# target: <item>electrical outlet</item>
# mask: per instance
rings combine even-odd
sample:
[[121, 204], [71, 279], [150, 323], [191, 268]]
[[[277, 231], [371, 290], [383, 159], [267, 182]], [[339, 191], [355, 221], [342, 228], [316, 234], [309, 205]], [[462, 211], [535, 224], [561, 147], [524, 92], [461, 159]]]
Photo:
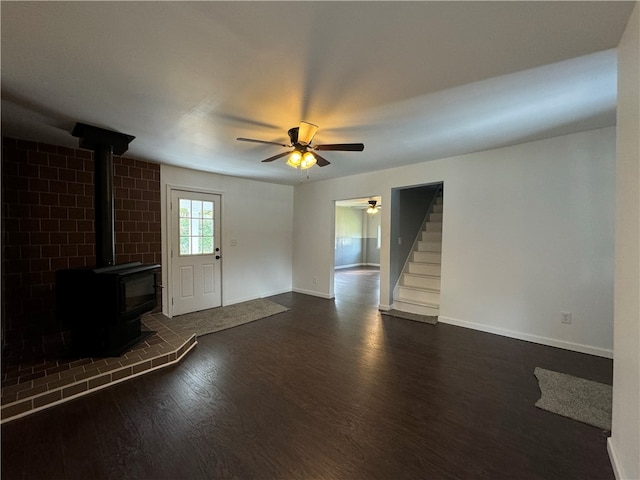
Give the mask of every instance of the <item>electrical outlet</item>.
[[313, 277], [312, 282], [313, 280], [313, 284], [317, 284], [317, 277]]
[[231, 239], [230, 244], [232, 246], [237, 246], [237, 239]]
[[572, 322], [572, 314], [569, 312], [561, 312], [561, 323], [567, 324], [571, 324]]

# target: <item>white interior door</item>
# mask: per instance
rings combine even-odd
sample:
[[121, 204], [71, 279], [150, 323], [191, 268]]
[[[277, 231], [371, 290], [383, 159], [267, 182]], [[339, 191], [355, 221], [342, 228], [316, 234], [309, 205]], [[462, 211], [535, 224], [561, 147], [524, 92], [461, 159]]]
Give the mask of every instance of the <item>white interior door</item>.
[[171, 288], [172, 316], [221, 306], [221, 274], [220, 195], [178, 190], [171, 190]]

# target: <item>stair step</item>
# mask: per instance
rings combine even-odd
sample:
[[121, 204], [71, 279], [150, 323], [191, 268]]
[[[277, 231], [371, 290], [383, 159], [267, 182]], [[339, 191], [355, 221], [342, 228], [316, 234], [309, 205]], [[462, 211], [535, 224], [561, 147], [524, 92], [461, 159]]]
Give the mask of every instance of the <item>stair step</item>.
[[441, 264], [441, 252], [428, 252], [414, 251], [412, 255], [412, 261], [415, 262], [428, 263]]
[[436, 275], [424, 275], [408, 273], [403, 273], [402, 286], [423, 288], [427, 289], [440, 290], [440, 276]]
[[422, 315], [439, 316], [439, 305], [433, 304], [428, 304], [409, 301], [405, 301], [397, 299], [394, 300], [393, 308], [397, 310]]
[[432, 208], [432, 213], [442, 213], [443, 211], [443, 205], [441, 204], [434, 204]]
[[428, 304], [439, 304], [440, 300], [440, 290], [421, 288], [413, 287], [399, 286], [398, 291], [398, 300], [405, 300]]
[[441, 268], [440, 264], [420, 262], [409, 262], [407, 265], [408, 273], [412, 274], [427, 275], [440, 276]]
[[419, 241], [417, 247], [418, 251], [425, 252], [441, 252], [441, 248], [442, 248], [441, 242], [421, 241]]
[[443, 213], [439, 213], [432, 212], [429, 216], [429, 222], [442, 222], [443, 218]]
[[437, 242], [442, 242], [442, 233], [440, 232], [434, 232], [422, 231], [420, 241]]
[[425, 224], [425, 226], [424, 231], [431, 232], [442, 232], [442, 222], [429, 222]]

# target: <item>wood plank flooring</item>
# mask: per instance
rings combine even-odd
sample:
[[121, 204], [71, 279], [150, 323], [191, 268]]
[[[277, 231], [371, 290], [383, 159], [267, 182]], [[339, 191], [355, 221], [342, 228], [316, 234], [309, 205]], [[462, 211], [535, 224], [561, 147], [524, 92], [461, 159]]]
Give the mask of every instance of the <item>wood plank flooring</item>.
[[408, 479], [503, 479], [614, 480], [606, 449], [606, 434], [598, 429], [533, 407], [540, 394], [532, 371], [536, 366], [611, 383], [612, 361], [442, 324], [434, 326], [379, 315], [377, 308], [378, 271], [371, 269], [351, 269], [337, 272], [335, 301], [292, 293], [269, 297], [292, 310], [238, 327], [198, 338], [198, 345], [181, 364], [131, 380], [2, 426], [2, 479]]

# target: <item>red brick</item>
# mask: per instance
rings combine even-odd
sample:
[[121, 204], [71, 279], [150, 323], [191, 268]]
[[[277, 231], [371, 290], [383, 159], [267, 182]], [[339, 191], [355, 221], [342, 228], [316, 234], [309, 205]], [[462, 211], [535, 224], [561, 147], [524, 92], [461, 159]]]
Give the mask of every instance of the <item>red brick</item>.
[[85, 185], [80, 183], [75, 182], [75, 179], [73, 182], [69, 182], [67, 186], [67, 190], [69, 194], [77, 195], [80, 196], [84, 196], [85, 192]]
[[128, 177], [122, 177], [121, 184], [122, 187], [127, 188], [135, 188], [136, 182], [136, 180], [132, 178]]
[[64, 245], [60, 246], [60, 255], [63, 257], [71, 257], [78, 256], [78, 246], [76, 245], [71, 244], [69, 245]]
[[35, 165], [48, 165], [48, 153], [39, 152], [34, 149], [29, 149], [28, 156], [28, 162]]
[[67, 193], [67, 182], [56, 180], [50, 180], [49, 185], [49, 191], [59, 193]]
[[129, 219], [132, 221], [142, 221], [143, 219], [143, 212], [135, 210], [129, 212]]
[[136, 210], [141, 211], [147, 211], [149, 206], [148, 202], [143, 200], [140, 200], [136, 201]]
[[[84, 208], [76, 207], [72, 207], [67, 209], [67, 214], [69, 219], [80, 220], [84, 220], [86, 217], [86, 209]], [[79, 198], [81, 197], [76, 197]]]
[[129, 199], [134, 200], [141, 200], [142, 198], [142, 191], [134, 189], [130, 189], [129, 192]]
[[83, 159], [75, 157], [76, 156], [69, 156], [71, 157], [66, 157], [66, 168], [75, 171], [83, 171], [84, 169], [84, 163]]
[[76, 232], [77, 230], [77, 220], [60, 220], [59, 223], [59, 230], [63, 232]]
[[92, 231], [93, 229], [93, 222], [88, 220], [79, 220], [78, 223], [78, 231], [81, 232], [85, 232]]
[[[76, 180], [78, 183], [91, 184], [91, 188], [93, 189], [93, 184], [92, 186], [93, 179], [93, 175], [89, 172], [81, 171], [77, 171], [76, 174]], [[86, 190], [85, 188], [85, 192], [86, 194]]]
[[[28, 239], [26, 243], [30, 241], [30, 245], [45, 245], [50, 244], [51, 237], [52, 233], [38, 232], [32, 232], [28, 234], [25, 233]], [[15, 241], [11, 243], [16, 243]]]
[[44, 193], [44, 192], [38, 194], [39, 198], [39, 204], [49, 206], [54, 205], [58, 205], [59, 203], [59, 195], [56, 193]]
[[74, 207], [76, 206], [76, 196], [74, 195], [64, 194], [60, 194], [59, 199], [59, 205], [63, 206]]
[[51, 206], [50, 209], [50, 217], [53, 218], [64, 219], [68, 218], [69, 209], [64, 207], [55, 206]]
[[46, 180], [38, 178], [30, 178], [28, 183], [30, 191], [37, 192], [49, 192], [49, 180]]
[[39, 168], [39, 172], [38, 177], [44, 179], [50, 179], [57, 180], [58, 178], [58, 169], [54, 167], [44, 166], [40, 166]]
[[60, 220], [54, 219], [43, 219], [41, 220], [40, 221], [40, 228], [42, 232], [54, 232], [59, 230], [60, 226]]
[[74, 156], [88, 160], [91, 160], [93, 156], [92, 151], [88, 150], [79, 149], [75, 149], [74, 152]]
[[41, 248], [39, 245], [33, 246], [35, 245], [25, 245], [20, 247], [20, 259], [26, 259], [39, 258], [41, 255]]
[[58, 146], [57, 149], [58, 154], [70, 157], [75, 155], [75, 150], [71, 148], [60, 146]]
[[[84, 244], [89, 242], [86, 242], [86, 234], [83, 232], [79, 232], [73, 231], [75, 232], [69, 232], [68, 235], [68, 243], [71, 245]], [[77, 229], [77, 224], [76, 227]]]
[[48, 162], [49, 166], [59, 168], [65, 168], [67, 163], [66, 160], [67, 157], [63, 156], [65, 155], [54, 154], [50, 154], [49, 157]]
[[147, 190], [148, 188], [148, 184], [147, 180], [141, 179], [136, 179], [135, 182], [135, 188], [141, 190]]
[[34, 272], [45, 271], [49, 271], [50, 267], [49, 259], [31, 259], [29, 262], [29, 271]]
[[78, 207], [89, 208], [93, 208], [93, 197], [85, 195], [78, 195], [76, 199], [76, 204]]
[[31, 217], [40, 218], [50, 218], [50, 207], [41, 205], [36, 205], [29, 207], [28, 211]]
[[[26, 205], [36, 205], [40, 204], [40, 194], [36, 192], [22, 191], [19, 194], [19, 200], [21, 204]], [[3, 173], [4, 175], [4, 170]]]
[[45, 245], [47, 246], [42, 246], [42, 256], [46, 258], [57, 257], [61, 256], [60, 255], [60, 246], [58, 245]]
[[69, 268], [69, 264], [68, 259], [69, 258], [63, 258], [51, 259], [50, 263], [51, 267], [51, 271], [55, 271], [63, 269]]
[[49, 234], [50, 238], [50, 242], [53, 244], [66, 245], [68, 242], [68, 234], [66, 233], [57, 232], [53, 232]]
[[124, 177], [128, 177], [129, 175], [129, 167], [125, 165], [123, 165], [119, 162], [116, 163], [115, 158], [114, 161], [114, 175]]
[[26, 232], [39, 231], [40, 229], [40, 220], [36, 218], [25, 218], [20, 218], [20, 231]]
[[63, 168], [62, 168], [58, 170], [58, 179], [62, 181], [69, 182], [75, 182], [76, 180], [76, 173], [74, 170]]

